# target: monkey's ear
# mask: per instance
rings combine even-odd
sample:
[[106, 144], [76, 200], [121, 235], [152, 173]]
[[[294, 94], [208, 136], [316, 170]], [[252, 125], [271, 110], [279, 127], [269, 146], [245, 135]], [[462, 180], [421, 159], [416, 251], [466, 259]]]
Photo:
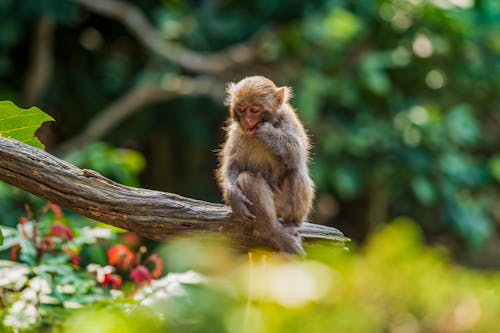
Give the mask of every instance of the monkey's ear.
[[289, 87], [284, 86], [284, 87], [277, 88], [276, 93], [277, 100], [279, 105], [281, 105], [288, 102], [291, 97], [292, 97], [293, 93], [292, 94], [292, 89]]
[[230, 106], [232, 102], [233, 93], [235, 88], [236, 84], [232, 82], [231, 82], [227, 84], [226, 89], [226, 97], [224, 101], [224, 105], [226, 106]]

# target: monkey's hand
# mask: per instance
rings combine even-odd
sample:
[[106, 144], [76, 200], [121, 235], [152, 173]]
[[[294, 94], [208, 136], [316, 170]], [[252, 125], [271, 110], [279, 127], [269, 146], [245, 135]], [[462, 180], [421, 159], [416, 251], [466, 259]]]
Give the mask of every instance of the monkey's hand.
[[241, 191], [238, 187], [231, 190], [230, 197], [230, 205], [234, 214], [238, 218], [242, 220], [250, 221], [255, 220], [255, 215], [251, 212], [251, 208], [253, 204]]
[[257, 136], [262, 138], [273, 134], [273, 132], [277, 131], [277, 130], [270, 121], [266, 121], [262, 123], [258, 127], [256, 132]]
[[278, 139], [280, 135], [280, 130], [274, 126], [271, 122], [262, 122], [258, 127], [256, 131], [256, 138], [261, 141], [265, 143], [268, 146], [273, 145], [276, 141], [277, 137]]
[[269, 150], [289, 168], [291, 169], [296, 168], [299, 164], [302, 157], [306, 154], [303, 147], [300, 143], [296, 134], [292, 131], [288, 125], [284, 124], [280, 126], [276, 127], [269, 122], [264, 122], [256, 131], [256, 138], [265, 144]]

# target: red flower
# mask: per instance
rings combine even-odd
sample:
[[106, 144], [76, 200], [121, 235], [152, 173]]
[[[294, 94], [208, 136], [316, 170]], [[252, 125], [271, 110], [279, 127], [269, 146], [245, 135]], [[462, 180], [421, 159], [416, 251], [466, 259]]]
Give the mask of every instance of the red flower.
[[70, 241], [73, 240], [73, 235], [70, 229], [66, 226], [58, 222], [57, 222], [52, 225], [52, 226], [50, 230], [50, 234], [57, 237], [65, 239]]
[[77, 252], [71, 251], [70, 253], [69, 251], [70, 260], [74, 268], [76, 268], [80, 267], [80, 258]]
[[[146, 263], [150, 269], [152, 274], [153, 279], [157, 279], [161, 276], [163, 269], [163, 263], [161, 259], [158, 255], [159, 254], [151, 254], [146, 261]], [[150, 264], [151, 262], [153, 267], [151, 270], [151, 266]]]
[[112, 274], [106, 274], [102, 283], [103, 287], [106, 288], [107, 288], [110, 284], [112, 289], [119, 289], [122, 283], [122, 279], [120, 276]]
[[44, 252], [48, 252], [54, 249], [56, 244], [55, 243], [53, 238], [49, 236], [45, 236], [45, 237], [41, 239], [41, 240], [38, 244], [38, 248]]
[[141, 286], [148, 284], [152, 279], [153, 278], [151, 273], [145, 266], [141, 265], [139, 265], [132, 270], [129, 277], [137, 284]]
[[10, 256], [12, 261], [17, 261], [18, 255], [21, 248], [19, 244], [15, 244], [10, 250]]
[[50, 204], [52, 203], [48, 204], [49, 209], [51, 209], [54, 213], [56, 217], [58, 220], [62, 219], [63, 215], [62, 211], [60, 207], [54, 204]]
[[128, 245], [132, 248], [134, 248], [138, 246], [142, 241], [142, 238], [135, 233], [133, 232], [126, 232], [121, 235], [121, 238], [122, 242]]
[[106, 288], [111, 281], [112, 277], [112, 275], [110, 274], [105, 274], [104, 278], [102, 282], [103, 287]]
[[119, 289], [122, 283], [122, 277], [117, 275], [115, 275], [111, 282], [112, 288], [115, 289]]
[[28, 238], [28, 237], [25, 227], [26, 222], [28, 221], [26, 217], [21, 217], [19, 220], [19, 222], [21, 226], [21, 233], [24, 238]]
[[117, 268], [118, 270], [125, 271], [129, 269], [134, 261], [134, 254], [124, 245], [119, 244], [111, 247], [107, 250], [108, 263], [113, 266]]

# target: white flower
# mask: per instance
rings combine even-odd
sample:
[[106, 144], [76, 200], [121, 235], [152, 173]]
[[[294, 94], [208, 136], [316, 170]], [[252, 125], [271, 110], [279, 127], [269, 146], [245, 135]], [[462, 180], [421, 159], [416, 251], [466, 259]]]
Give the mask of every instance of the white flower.
[[30, 287], [34, 289], [37, 292], [41, 294], [49, 294], [53, 291], [52, 290], [46, 280], [40, 277], [36, 276], [37, 277], [32, 278], [29, 283]]
[[98, 283], [102, 283], [104, 281], [105, 275], [104, 271], [101, 269], [96, 271], [96, 280]]
[[203, 276], [191, 270], [184, 273], [170, 273], [166, 276], [160, 279], [154, 280], [152, 281], [151, 286], [154, 288], [169, 287], [173, 284], [177, 285], [178, 284], [197, 284], [203, 281]]
[[27, 317], [35, 319], [33, 321], [33, 322], [36, 321], [36, 317], [37, 318], [39, 313], [37, 308], [32, 304], [27, 304], [26, 308], [24, 310], [24, 315]]
[[101, 270], [101, 266], [97, 264], [91, 263], [92, 264], [88, 264], [87, 269], [87, 271], [93, 273], [91, 272], [95, 272], [99, 270], [100, 268]]
[[47, 295], [43, 295], [43, 293], [40, 297], [40, 303], [47, 304], [58, 304], [60, 303], [59, 300], [54, 297]]
[[35, 303], [38, 301], [38, 297], [37, 292], [32, 288], [28, 287], [24, 289], [23, 289], [21, 293], [21, 299], [26, 301], [29, 302]]
[[203, 281], [203, 276], [193, 271], [189, 271], [184, 273], [170, 273], [166, 276], [160, 279], [152, 281], [150, 286], [144, 287], [138, 291], [134, 297], [134, 299], [139, 301], [144, 305], [151, 305], [160, 300], [164, 300], [173, 297], [181, 297], [186, 295], [186, 292], [182, 284], [196, 284]]
[[8, 311], [3, 322], [5, 326], [14, 328], [15, 332], [26, 329], [35, 324], [39, 317], [39, 312], [35, 305], [26, 302], [22, 300], [14, 302]]
[[103, 239], [108, 239], [113, 237], [113, 233], [111, 229], [107, 228], [103, 228], [95, 227], [97, 228], [84, 227], [80, 232], [81, 237], [84, 238], [86, 243], [95, 243], [98, 238]]
[[24, 275], [22, 276], [21, 276], [16, 280], [14, 286], [12, 287], [16, 290], [19, 290], [23, 288], [28, 280], [28, 277]]
[[184, 296], [187, 294], [184, 288], [180, 283], [176, 282], [175, 282], [168, 286], [168, 291], [171, 296], [178, 297]]
[[120, 290], [111, 289], [110, 292], [111, 296], [115, 299], [121, 296], [122, 296], [123, 292]]
[[113, 266], [107, 265], [102, 268], [104, 274], [110, 274], [114, 272], [115, 268]]
[[27, 276], [29, 273], [29, 269], [27, 266], [18, 264], [10, 261], [0, 261], [0, 287], [15, 288], [13, 289], [18, 290], [23, 287], [27, 280]]
[[142, 300], [140, 304], [146, 306], [152, 306], [154, 303], [154, 299], [151, 297], [147, 298], [146, 298]]
[[27, 304], [24, 300], [20, 300], [15, 302], [14, 302], [11, 307], [9, 312], [14, 315], [20, 314], [27, 305]]
[[167, 277], [171, 277], [170, 278], [183, 284], [197, 284], [202, 282], [204, 277], [200, 274], [191, 270], [184, 273], [169, 273]]
[[71, 285], [58, 285], [56, 288], [58, 292], [62, 293], [63, 294], [74, 294], [76, 290], [75, 286]]
[[81, 306], [83, 305], [75, 301], [65, 301], [63, 304], [64, 307], [70, 309], [75, 309], [83, 307]]

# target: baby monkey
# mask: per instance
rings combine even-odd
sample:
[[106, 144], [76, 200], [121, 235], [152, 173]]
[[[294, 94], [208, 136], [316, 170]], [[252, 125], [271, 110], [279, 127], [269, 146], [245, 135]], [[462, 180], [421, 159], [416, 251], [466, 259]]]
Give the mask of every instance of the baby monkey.
[[230, 116], [226, 130], [226, 140], [220, 153], [220, 164], [217, 174], [218, 181], [223, 193], [224, 200], [231, 206], [234, 215], [261, 241], [263, 246], [286, 253], [303, 253], [297, 226], [304, 222], [311, 209], [314, 195], [314, 185], [309, 176], [308, 167], [310, 146], [308, 137], [293, 108], [289, 103], [291, 89], [287, 87], [278, 87], [270, 80], [261, 76], [253, 76], [228, 85], [226, 103], [229, 107]]

